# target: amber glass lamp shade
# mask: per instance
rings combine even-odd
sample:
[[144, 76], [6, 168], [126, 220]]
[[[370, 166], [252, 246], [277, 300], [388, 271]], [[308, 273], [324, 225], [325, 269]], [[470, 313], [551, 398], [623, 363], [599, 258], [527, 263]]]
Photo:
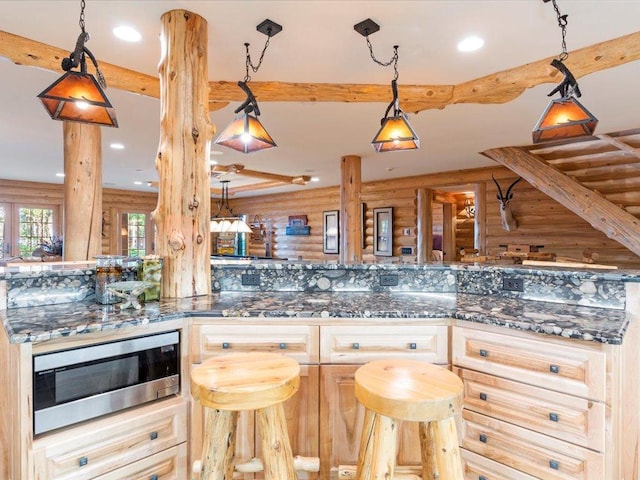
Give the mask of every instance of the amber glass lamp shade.
[[553, 99], [549, 104], [536, 125], [532, 133], [534, 143], [591, 135], [594, 133], [598, 120], [574, 97]]
[[68, 71], [40, 94], [38, 96], [52, 119], [118, 127], [114, 108], [107, 98], [104, 92], [92, 74], [73, 71]]
[[405, 150], [420, 149], [420, 143], [416, 134], [408, 122], [406, 115], [400, 111], [396, 116], [384, 118], [380, 129], [373, 139], [372, 144], [373, 148], [377, 152], [400, 151]]
[[272, 148], [277, 146], [273, 139], [262, 125], [256, 116], [251, 115], [247, 113], [242, 113], [235, 118], [224, 130], [214, 143], [228, 147], [246, 154], [261, 150]]

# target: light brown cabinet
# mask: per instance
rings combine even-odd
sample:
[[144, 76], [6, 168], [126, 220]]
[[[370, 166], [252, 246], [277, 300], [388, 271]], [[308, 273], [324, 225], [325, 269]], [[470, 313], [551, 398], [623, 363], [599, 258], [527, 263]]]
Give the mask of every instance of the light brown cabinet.
[[[389, 325], [388, 319], [383, 326], [378, 318], [366, 323], [360, 318], [355, 325], [348, 319], [333, 320], [327, 324], [311, 319], [280, 319], [281, 325], [275, 319], [261, 320], [259, 324], [251, 324], [249, 319], [218, 319], [194, 318], [191, 337], [192, 359], [195, 364], [211, 356], [236, 351], [278, 351], [296, 358], [301, 364], [301, 386], [299, 392], [285, 404], [290, 439], [294, 455], [320, 457], [320, 473], [299, 472], [299, 478], [328, 480], [337, 477], [339, 465], [356, 465], [364, 410], [358, 403], [354, 394], [354, 374], [359, 366], [374, 359], [389, 357], [407, 357], [446, 365], [448, 361], [448, 319], [415, 321], [411, 324]], [[402, 428], [398, 457], [399, 465], [415, 465], [420, 463], [420, 456], [417, 425], [409, 424]], [[236, 457], [241, 460], [260, 455], [256, 442], [252, 416], [244, 415], [239, 426]], [[191, 442], [192, 461], [200, 458], [203, 426], [203, 408], [195, 402], [192, 407]]]
[[[462, 417], [461, 443], [467, 478], [536, 478], [548, 480], [598, 480], [607, 479], [626, 480], [634, 477], [634, 460], [621, 455], [626, 430], [636, 416], [637, 399], [627, 398], [622, 385], [629, 381], [631, 372], [625, 362], [626, 351], [623, 346], [568, 340], [487, 326], [458, 322], [452, 333], [452, 355], [453, 369], [464, 381], [464, 405]], [[508, 468], [520, 473], [506, 475]]]

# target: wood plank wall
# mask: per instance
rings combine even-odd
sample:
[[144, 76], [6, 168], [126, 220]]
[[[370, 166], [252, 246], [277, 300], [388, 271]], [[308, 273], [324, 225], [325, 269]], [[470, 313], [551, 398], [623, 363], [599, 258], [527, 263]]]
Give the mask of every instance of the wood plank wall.
[[[491, 178], [492, 173], [504, 184], [509, 185], [515, 178], [511, 172], [501, 167], [485, 169], [477, 169], [364, 183], [360, 200], [365, 204], [365, 246], [362, 259], [367, 263], [390, 260], [383, 257], [375, 257], [372, 252], [373, 228], [373, 208], [393, 207], [394, 221], [393, 235], [394, 257], [400, 257], [400, 246], [413, 246], [415, 255], [416, 235], [416, 189], [464, 185], [461, 190], [470, 191], [474, 183], [486, 183], [487, 223], [486, 227], [487, 253], [491, 255], [505, 249], [499, 246], [512, 243], [544, 245], [544, 251], [580, 260], [585, 249], [592, 249], [600, 255], [598, 262], [632, 268], [640, 268], [640, 258], [592, 227], [586, 222], [524, 181], [520, 182], [513, 190], [512, 210], [519, 223], [519, 228], [511, 232], [502, 231], [495, 186]], [[322, 250], [322, 211], [339, 210], [339, 191], [337, 187], [304, 189], [292, 193], [264, 195], [229, 200], [234, 212], [247, 214], [250, 224], [256, 215], [271, 221], [273, 234], [273, 256], [279, 258], [302, 259], [315, 262], [337, 261], [338, 254], [324, 254]], [[156, 205], [156, 194], [121, 190], [105, 189], [103, 196], [105, 227], [103, 239], [103, 253], [115, 253], [117, 217], [116, 213], [121, 210], [151, 211]], [[62, 202], [62, 185], [0, 180], [0, 202], [48, 202], [59, 206]], [[454, 195], [457, 207], [456, 249], [473, 246], [473, 219], [469, 219], [463, 212], [464, 195]], [[285, 235], [289, 215], [307, 215], [310, 232], [309, 236]], [[265, 255], [264, 242], [249, 242], [249, 255]], [[409, 228], [410, 235], [404, 236], [404, 228]], [[212, 209], [216, 200], [212, 198]]]

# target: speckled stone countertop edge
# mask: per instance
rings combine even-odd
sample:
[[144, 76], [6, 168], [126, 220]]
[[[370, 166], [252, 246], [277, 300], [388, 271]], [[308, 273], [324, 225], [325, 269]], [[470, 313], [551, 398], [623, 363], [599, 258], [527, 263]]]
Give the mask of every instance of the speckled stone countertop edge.
[[387, 318], [393, 319], [450, 318], [544, 334], [609, 344], [621, 344], [630, 319], [625, 311], [592, 307], [586, 307], [464, 294], [415, 295], [395, 294], [318, 294], [301, 296], [295, 293], [277, 294], [267, 297], [236, 292], [148, 303], [139, 311], [132, 310], [120, 311], [115, 305], [105, 306], [87, 302], [8, 310], [0, 313], [7, 334], [11, 343], [38, 342], [98, 331], [111, 331], [127, 326], [134, 326], [188, 317], [206, 317], [229, 318], [233, 317], [262, 318], [361, 319]]

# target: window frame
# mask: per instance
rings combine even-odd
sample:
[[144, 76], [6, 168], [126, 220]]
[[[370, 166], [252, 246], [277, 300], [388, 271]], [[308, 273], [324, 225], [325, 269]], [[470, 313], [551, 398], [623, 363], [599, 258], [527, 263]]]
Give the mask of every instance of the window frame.
[[145, 255], [153, 254], [155, 252], [154, 233], [154, 224], [151, 216], [151, 212], [139, 210], [118, 209], [116, 215], [117, 220], [116, 235], [116, 250], [118, 255], [123, 255], [128, 256], [128, 248], [126, 253], [124, 250], [122, 245], [123, 237], [122, 232], [123, 224], [123, 215], [140, 214], [145, 215]]

